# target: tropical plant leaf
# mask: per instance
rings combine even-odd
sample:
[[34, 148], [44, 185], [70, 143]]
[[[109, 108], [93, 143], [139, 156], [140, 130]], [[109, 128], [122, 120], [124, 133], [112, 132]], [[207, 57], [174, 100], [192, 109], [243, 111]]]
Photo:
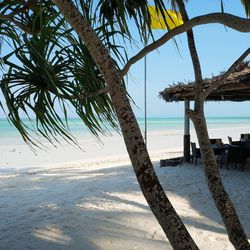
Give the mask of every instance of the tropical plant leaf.
[[[27, 142], [34, 145], [39, 144], [34, 139], [33, 134], [41, 135], [51, 142], [57, 140], [58, 134], [70, 142], [75, 142], [75, 138], [71, 135], [68, 123], [68, 107], [76, 113], [93, 134], [97, 136], [101, 133], [109, 133], [110, 128], [119, 131], [118, 124], [110, 96], [106, 93], [96, 94], [107, 86], [102, 76], [91, 57], [86, 47], [76, 35], [72, 29], [68, 27], [63, 18], [55, 10], [52, 1], [37, 1], [35, 7], [37, 11], [33, 9], [29, 12], [25, 11], [14, 16], [15, 20], [19, 21], [31, 28], [32, 34], [18, 34], [8, 22], [2, 22], [2, 26], [8, 30], [4, 34], [10, 40], [9, 45], [11, 52], [3, 56], [3, 64], [8, 71], [4, 73], [0, 86], [6, 101], [6, 113], [11, 121], [16, 127]], [[94, 1], [78, 1], [79, 6], [92, 25], [104, 45], [109, 51], [113, 58], [117, 59], [117, 68], [127, 60], [126, 50], [119, 42], [120, 38], [124, 41], [133, 39], [130, 35], [129, 26], [127, 22], [128, 16], [137, 21], [137, 27], [145, 27], [140, 31], [142, 35], [146, 30], [144, 21], [148, 14], [146, 1], [113, 1], [115, 9], [112, 13], [114, 18], [110, 25], [108, 17], [104, 12], [100, 23], [92, 14], [93, 8], [105, 11], [105, 4], [110, 6], [110, 1], [101, 0], [94, 4]], [[0, 5], [0, 13], [17, 10], [21, 5], [16, 3], [12, 5]], [[158, 9], [165, 9], [163, 1], [156, 1]], [[23, 115], [28, 119], [24, 120]], [[35, 116], [35, 121], [31, 119]]]
[[241, 0], [242, 5], [244, 6], [247, 17], [249, 17], [250, 15], [250, 0]]
[[[59, 19], [57, 15], [52, 15], [49, 20], [44, 21], [43, 27], [38, 34], [28, 35], [23, 35], [21, 45], [16, 43], [12, 44], [14, 50], [3, 57], [4, 64], [9, 68], [8, 72], [4, 74], [1, 83], [1, 89], [5, 98], [7, 107], [7, 114], [9, 119], [19, 131], [25, 141], [36, 146], [37, 142], [31, 134], [37, 133], [46, 138], [49, 142], [58, 141], [57, 136], [61, 136], [69, 142], [76, 143], [75, 139], [70, 132], [67, 120], [68, 115], [66, 106], [70, 104], [84, 123], [94, 135], [98, 136], [98, 133], [106, 133], [111, 128], [118, 130], [117, 122], [112, 103], [108, 94], [95, 95], [94, 93], [106, 86], [105, 82], [90, 56], [86, 48], [75, 35], [71, 30], [67, 28], [63, 20]], [[106, 42], [106, 46], [115, 53], [119, 54], [118, 48], [110, 42]], [[32, 123], [28, 126], [23, 120], [20, 114], [25, 114], [28, 119]], [[62, 111], [62, 117], [58, 115], [58, 106]], [[31, 117], [35, 117], [35, 124], [32, 120]]]

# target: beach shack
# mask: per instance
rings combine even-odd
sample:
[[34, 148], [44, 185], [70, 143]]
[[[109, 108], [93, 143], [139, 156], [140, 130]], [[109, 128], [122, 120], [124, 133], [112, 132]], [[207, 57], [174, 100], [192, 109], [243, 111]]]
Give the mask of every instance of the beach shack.
[[[246, 62], [239, 65], [226, 79], [223, 84], [216, 89], [209, 95], [207, 96], [206, 101], [233, 101], [237, 102], [246, 101], [250, 101], [250, 62]], [[187, 84], [180, 82], [170, 86], [159, 93], [160, 98], [161, 98], [167, 102], [176, 102], [183, 101], [185, 110], [184, 121], [184, 131], [183, 158], [185, 162], [190, 162], [190, 123], [189, 118], [186, 111], [190, 106], [190, 101], [194, 101], [195, 95], [195, 83], [193, 82]], [[203, 79], [202, 86], [204, 90], [210, 86], [217, 83], [221, 80], [221, 74], [208, 79]]]

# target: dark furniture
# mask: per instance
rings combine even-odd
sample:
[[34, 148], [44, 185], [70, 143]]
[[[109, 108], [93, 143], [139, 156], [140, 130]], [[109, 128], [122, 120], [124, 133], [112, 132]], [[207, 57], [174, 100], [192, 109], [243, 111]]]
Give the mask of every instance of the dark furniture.
[[201, 154], [200, 149], [196, 147], [196, 143], [194, 142], [189, 143], [191, 144], [192, 153], [191, 158], [191, 162], [192, 164], [195, 159], [195, 166], [197, 163], [197, 159], [200, 158], [201, 158]]
[[230, 163], [234, 163], [235, 168], [236, 167], [240, 166], [243, 172], [246, 161], [246, 159], [247, 157], [245, 148], [243, 146], [233, 145], [229, 145], [227, 150], [221, 153], [220, 162], [221, 168], [224, 161], [226, 164], [226, 168], [228, 169]]
[[183, 160], [183, 157], [174, 157], [176, 158], [165, 159], [161, 159], [160, 162], [160, 167], [170, 166], [172, 167], [182, 164]]
[[228, 136], [228, 139], [229, 145], [234, 145], [243, 146], [244, 142], [245, 141], [234, 141], [233, 142], [232, 137]]
[[228, 150], [229, 146], [229, 144], [224, 144], [221, 146], [217, 146], [216, 144], [212, 144], [211, 146], [214, 152], [217, 162], [220, 162], [221, 165], [223, 161], [224, 163], [225, 161], [225, 154]]
[[211, 144], [211, 146], [214, 152], [215, 156], [219, 156], [221, 154], [221, 150], [224, 144], [223, 145], [222, 139], [218, 138], [214, 138], [216, 139], [209, 139], [209, 140]]
[[209, 140], [211, 144], [215, 144], [219, 142], [223, 143], [222, 142], [222, 139], [220, 138], [211, 138], [213, 139], [209, 139]]
[[250, 134], [248, 133], [244, 133], [246, 134], [241, 134], [240, 137], [241, 140], [250, 140]]

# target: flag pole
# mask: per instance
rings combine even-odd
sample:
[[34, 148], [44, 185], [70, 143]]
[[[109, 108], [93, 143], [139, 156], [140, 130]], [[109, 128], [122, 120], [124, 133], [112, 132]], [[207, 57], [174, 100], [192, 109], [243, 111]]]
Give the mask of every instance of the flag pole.
[[[147, 57], [145, 54], [144, 61], [144, 127], [145, 125], [144, 130], [144, 137], [146, 148], [147, 146]], [[147, 43], [146, 39], [145, 42], [144, 47], [146, 47]]]
[[[160, 16], [155, 6], [148, 6], [149, 14], [150, 12], [151, 24], [151, 29], [165, 29], [170, 30], [174, 28], [183, 24], [183, 21], [179, 12], [176, 12], [171, 10], [167, 10], [161, 11], [161, 15]], [[147, 147], [147, 59], [145, 55], [144, 58], [144, 126], [145, 124], [144, 133], [144, 139], [146, 147]], [[147, 44], [148, 37], [145, 36], [144, 48]], [[166, 17], [162, 17], [163, 14]]]

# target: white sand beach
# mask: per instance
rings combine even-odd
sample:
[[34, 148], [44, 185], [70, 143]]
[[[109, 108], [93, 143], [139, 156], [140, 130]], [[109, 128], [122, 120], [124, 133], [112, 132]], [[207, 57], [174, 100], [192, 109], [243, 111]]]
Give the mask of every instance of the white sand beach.
[[[58, 249], [115, 250], [120, 249], [124, 250], [133, 249], [149, 250], [154, 249], [172, 249], [159, 225], [153, 216], [141, 192], [126, 153], [125, 147], [120, 136], [115, 136], [102, 139], [104, 146], [92, 138], [80, 139], [81, 150], [65, 144], [56, 148], [49, 146], [46, 151], [38, 150], [36, 155], [24, 144], [20, 141], [2, 140], [0, 146], [0, 249], [21, 250], [26, 249], [53, 250]], [[182, 131], [174, 131], [170, 133], [156, 132], [149, 134], [149, 151], [154, 163], [155, 169], [169, 198], [200, 249], [234, 249], [228, 239], [220, 216], [211, 198], [206, 185], [201, 162], [196, 166], [189, 164], [185, 164], [175, 167], [159, 168], [159, 160], [182, 155]], [[233, 169], [228, 170], [222, 169], [221, 174], [226, 187], [234, 203], [246, 232], [250, 238], [250, 196], [250, 165], [245, 172]], [[228, 134], [237, 140], [240, 132], [249, 132], [247, 128], [240, 127], [210, 130], [210, 137], [221, 137], [226, 143]]]

